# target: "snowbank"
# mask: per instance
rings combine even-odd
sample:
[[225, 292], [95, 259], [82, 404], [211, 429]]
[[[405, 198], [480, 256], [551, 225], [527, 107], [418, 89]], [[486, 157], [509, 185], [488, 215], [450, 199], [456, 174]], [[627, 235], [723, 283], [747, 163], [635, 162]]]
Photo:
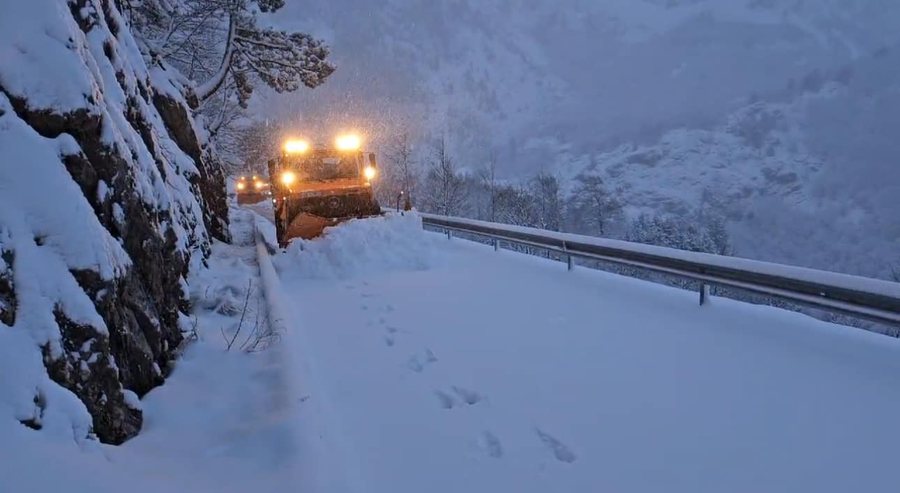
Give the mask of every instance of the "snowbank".
[[292, 276], [323, 279], [360, 277], [371, 274], [393, 271], [427, 270], [440, 260], [440, 252], [436, 247], [441, 238], [422, 230], [421, 218], [417, 214], [409, 213], [405, 215], [392, 215], [351, 221], [326, 229], [323, 237], [311, 240], [294, 240], [285, 253], [274, 260], [279, 272], [290, 270]]
[[[126, 488], [133, 493], [168, 491], [217, 492], [288, 491], [299, 482], [296, 474], [299, 452], [294, 434], [299, 421], [293, 413], [298, 400], [285, 383], [285, 372], [277, 350], [246, 352], [237, 347], [252, 344], [255, 324], [265, 325], [262, 305], [257, 302], [260, 291], [249, 214], [234, 210], [233, 244], [213, 242], [209, 269], [194, 273], [188, 281], [195, 308], [187, 324], [195, 341], [187, 347], [166, 384], [151, 391], [136, 404], [133, 393], [125, 391], [127, 405], [142, 407], [145, 422], [140, 435], [117, 447], [78, 438], [89, 433], [92, 418], [77, 397], [50, 380], [29, 332], [18, 330], [0, 330], [0, 491], [114, 493]], [[39, 434], [9, 417], [25, 421], [37, 417], [42, 429]], [[43, 411], [32, 399], [37, 391], [44, 405]], [[225, 350], [229, 340], [237, 334], [236, 341], [230, 352]], [[248, 298], [246, 314], [240, 309]]]

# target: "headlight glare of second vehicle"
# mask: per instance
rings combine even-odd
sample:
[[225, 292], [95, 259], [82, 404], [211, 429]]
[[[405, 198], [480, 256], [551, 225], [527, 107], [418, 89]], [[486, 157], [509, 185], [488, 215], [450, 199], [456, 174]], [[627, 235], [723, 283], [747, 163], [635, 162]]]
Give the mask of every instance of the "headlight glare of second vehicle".
[[297, 177], [295, 173], [291, 171], [283, 171], [280, 176], [280, 180], [283, 185], [290, 186], [295, 182]]
[[376, 176], [377, 174], [377, 170], [372, 166], [366, 166], [363, 171], [365, 179], [369, 181], [373, 180]]

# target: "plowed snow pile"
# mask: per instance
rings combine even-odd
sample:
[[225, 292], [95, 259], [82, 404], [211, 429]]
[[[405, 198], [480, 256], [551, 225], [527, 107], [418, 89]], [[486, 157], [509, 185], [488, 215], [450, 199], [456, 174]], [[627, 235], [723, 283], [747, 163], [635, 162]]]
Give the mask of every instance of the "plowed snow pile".
[[289, 268], [293, 276], [318, 279], [349, 278], [390, 271], [427, 270], [440, 260], [440, 249], [436, 247], [444, 240], [438, 236], [426, 233], [422, 228], [421, 218], [417, 214], [408, 213], [404, 215], [394, 215], [350, 221], [326, 230], [322, 237], [311, 240], [294, 240], [285, 253], [275, 259], [276, 268], [282, 273]]

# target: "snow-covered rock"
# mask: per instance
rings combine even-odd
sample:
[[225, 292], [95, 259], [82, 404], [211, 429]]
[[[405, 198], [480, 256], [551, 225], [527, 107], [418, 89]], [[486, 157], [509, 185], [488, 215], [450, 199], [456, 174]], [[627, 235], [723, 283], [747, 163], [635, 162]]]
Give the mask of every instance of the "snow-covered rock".
[[224, 181], [217, 162], [195, 126], [178, 77], [163, 67], [148, 67], [114, 0], [35, 0], [27, 2], [8, 2], [0, 19], [0, 306], [0, 335], [20, 357], [0, 359], [0, 374], [18, 376], [0, 381], [0, 420], [12, 416], [35, 428], [44, 428], [45, 416], [60, 416], [53, 428], [81, 440], [94, 434], [103, 442], [118, 443], [139, 432], [142, 413], [129, 392], [139, 397], [161, 383], [183, 338], [179, 322], [188, 305], [183, 278], [203, 264], [211, 237], [227, 238]]

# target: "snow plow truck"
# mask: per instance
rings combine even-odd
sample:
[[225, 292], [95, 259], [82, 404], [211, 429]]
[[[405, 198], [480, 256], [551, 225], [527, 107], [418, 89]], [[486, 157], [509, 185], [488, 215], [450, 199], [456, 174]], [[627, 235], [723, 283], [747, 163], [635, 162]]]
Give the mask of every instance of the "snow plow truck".
[[266, 200], [270, 194], [270, 185], [264, 180], [260, 176], [254, 175], [249, 180], [247, 176], [242, 175], [237, 180], [235, 184], [236, 197], [238, 204], [254, 204]]
[[325, 228], [349, 219], [380, 215], [381, 209], [373, 194], [372, 183], [378, 174], [375, 154], [361, 151], [361, 139], [355, 135], [344, 135], [338, 137], [332, 146], [318, 146], [314, 148], [305, 140], [293, 139], [285, 142], [279, 157], [268, 162], [277, 239], [280, 246], [284, 247], [294, 238], [311, 239], [321, 235]]

